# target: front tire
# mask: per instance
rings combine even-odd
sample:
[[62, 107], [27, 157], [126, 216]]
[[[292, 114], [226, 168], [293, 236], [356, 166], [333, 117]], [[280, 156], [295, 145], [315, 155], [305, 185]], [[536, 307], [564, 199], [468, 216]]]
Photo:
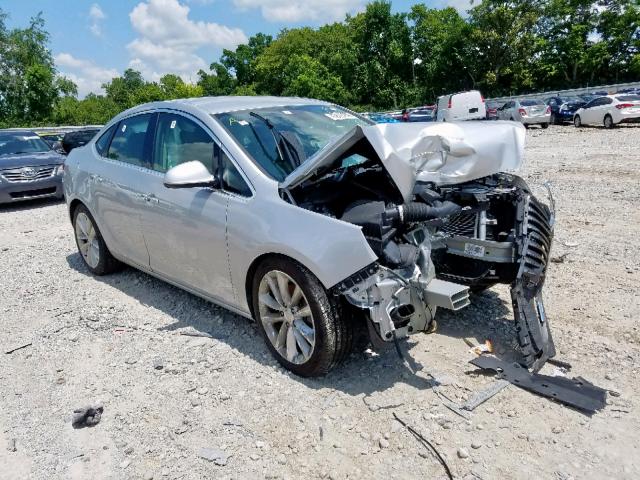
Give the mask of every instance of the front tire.
[[270, 351], [282, 366], [296, 374], [305, 377], [324, 376], [350, 353], [353, 341], [353, 325], [346, 315], [342, 317], [339, 303], [329, 296], [317, 278], [306, 268], [294, 261], [285, 257], [278, 256], [269, 258], [260, 264], [255, 273], [252, 283], [252, 298], [254, 317]]
[[87, 208], [83, 205], [79, 205], [75, 210], [73, 216], [73, 224], [76, 243], [79, 253], [88, 269], [94, 274], [100, 276], [116, 271], [122, 265], [111, 254], [93, 218]]
[[576, 128], [580, 128], [582, 125], [581, 119], [579, 115], [575, 115], [574, 118], [574, 125]]

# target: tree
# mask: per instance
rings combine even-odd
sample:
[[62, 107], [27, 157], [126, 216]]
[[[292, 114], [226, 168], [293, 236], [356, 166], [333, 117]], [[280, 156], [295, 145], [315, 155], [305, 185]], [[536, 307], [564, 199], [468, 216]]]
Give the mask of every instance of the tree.
[[[424, 98], [434, 98], [443, 93], [458, 91], [470, 88], [475, 88], [476, 84], [474, 73], [468, 67], [469, 62], [473, 49], [469, 41], [471, 27], [454, 8], [432, 9], [420, 4], [413, 6], [409, 18], [414, 22], [413, 31], [413, 39], [415, 63], [414, 69], [417, 85]], [[450, 73], [457, 72], [456, 76]]]
[[218, 62], [214, 62], [210, 66], [211, 75], [203, 70], [198, 70], [198, 75], [199, 79], [197, 83], [204, 95], [209, 96], [230, 95], [234, 90], [237, 84], [236, 80], [231, 74], [225, 66]]
[[229, 72], [235, 75], [238, 85], [245, 86], [252, 84], [255, 80], [255, 64], [256, 60], [268, 46], [272, 43], [273, 39], [271, 35], [266, 35], [261, 32], [250, 38], [247, 44], [242, 44], [236, 47], [235, 51], [224, 49], [220, 62]]
[[470, 40], [472, 47], [471, 55], [467, 58], [477, 85], [489, 95], [498, 95], [535, 90], [537, 82], [535, 74], [536, 63], [541, 47], [541, 38], [537, 33], [543, 0], [515, 0], [507, 2], [503, 0], [482, 0], [482, 2], [470, 10], [469, 20], [471, 28]]
[[283, 95], [305, 97], [313, 98], [330, 101], [341, 104], [349, 104], [349, 95], [340, 78], [329, 70], [329, 69], [317, 60], [307, 55], [295, 55], [287, 64], [283, 73], [283, 78], [286, 86], [282, 93]]
[[411, 85], [413, 55], [412, 51], [410, 31], [404, 14], [392, 14], [391, 3], [387, 1], [377, 0], [367, 5], [365, 12], [348, 19], [348, 23], [353, 30], [353, 37], [358, 47], [357, 56], [357, 65], [354, 72], [353, 89], [357, 97], [357, 103], [364, 105], [371, 105], [376, 108], [397, 108], [407, 106], [415, 101]]
[[8, 30], [5, 23], [7, 16], [0, 8], [0, 123], [15, 125], [29, 125], [43, 122], [52, 114], [54, 104], [61, 92], [61, 88], [68, 92], [76, 89], [69, 80], [61, 82], [57, 77], [51, 53], [47, 47], [49, 36], [44, 27], [44, 20], [41, 13], [30, 19], [28, 28]]

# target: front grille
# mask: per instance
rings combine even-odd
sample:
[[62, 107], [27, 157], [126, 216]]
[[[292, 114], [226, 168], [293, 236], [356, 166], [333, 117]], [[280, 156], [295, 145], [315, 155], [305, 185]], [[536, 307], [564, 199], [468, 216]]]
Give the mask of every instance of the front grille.
[[524, 202], [524, 214], [521, 229], [521, 233], [524, 239], [521, 255], [521, 265], [519, 277], [526, 275], [530, 277], [536, 276], [543, 277], [549, 260], [551, 246], [553, 235], [553, 229], [551, 225], [551, 214], [547, 206], [541, 203], [534, 196], [528, 196]]
[[462, 211], [450, 217], [449, 221], [440, 228], [446, 233], [452, 236], [459, 235], [457, 236], [475, 237], [476, 216], [476, 212], [472, 212]]
[[8, 182], [25, 182], [47, 178], [53, 175], [57, 165], [52, 165], [48, 166], [26, 167], [12, 169], [1, 171], [0, 173]]

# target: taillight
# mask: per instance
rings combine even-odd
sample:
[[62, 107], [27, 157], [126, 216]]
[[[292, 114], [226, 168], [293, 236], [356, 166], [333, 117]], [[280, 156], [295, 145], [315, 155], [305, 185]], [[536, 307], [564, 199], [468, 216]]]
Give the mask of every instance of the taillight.
[[636, 105], [629, 103], [624, 103], [616, 105], [616, 108], [620, 110], [622, 109], [629, 108], [636, 106]]
[[551, 109], [550, 106], [547, 106], [546, 110], [546, 114], [550, 114], [551, 113]]
[[452, 97], [450, 97], [448, 103], [448, 109], [451, 109], [452, 107]]
[[519, 110], [519, 114], [522, 116], [527, 116], [527, 113], [525, 109], [521, 108]]

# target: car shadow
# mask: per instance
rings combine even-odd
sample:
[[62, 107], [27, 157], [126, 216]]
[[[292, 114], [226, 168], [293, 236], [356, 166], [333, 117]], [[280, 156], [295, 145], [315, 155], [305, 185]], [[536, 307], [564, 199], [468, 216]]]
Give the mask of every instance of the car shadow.
[[[398, 354], [392, 342], [385, 350], [374, 353], [370, 351], [353, 353], [346, 361], [323, 378], [303, 378], [286, 372], [271, 355], [253, 321], [243, 317], [133, 268], [126, 268], [120, 272], [100, 277], [93, 276], [88, 270], [79, 254], [75, 253], [66, 256], [70, 268], [119, 290], [144, 305], [164, 313], [173, 319], [172, 323], [157, 329], [166, 332], [182, 332], [194, 335], [210, 336], [259, 363], [285, 372], [293, 379], [313, 389], [333, 388], [352, 396], [364, 394], [366, 398], [385, 391], [398, 384], [404, 384], [422, 390], [438, 385], [438, 378], [429, 374], [443, 371], [447, 366], [434, 365], [424, 368], [412, 358], [412, 350], [429, 342], [429, 338], [418, 335], [399, 342], [400, 349], [406, 362], [416, 374], [412, 374]], [[490, 338], [498, 349], [510, 345], [510, 341], [515, 338], [514, 322], [508, 320], [510, 309], [496, 293], [489, 291], [475, 297], [470, 306], [459, 312], [437, 311], [438, 330], [436, 334], [457, 338], [475, 337], [479, 339]], [[223, 323], [216, 320], [224, 317]], [[474, 373], [484, 374], [473, 369]]]
[[59, 204], [64, 203], [64, 199], [58, 199], [54, 197], [46, 197], [48, 198], [34, 199], [28, 200], [12, 203], [6, 203], [0, 204], [0, 212], [17, 212], [29, 210], [30, 211], [37, 209]]

